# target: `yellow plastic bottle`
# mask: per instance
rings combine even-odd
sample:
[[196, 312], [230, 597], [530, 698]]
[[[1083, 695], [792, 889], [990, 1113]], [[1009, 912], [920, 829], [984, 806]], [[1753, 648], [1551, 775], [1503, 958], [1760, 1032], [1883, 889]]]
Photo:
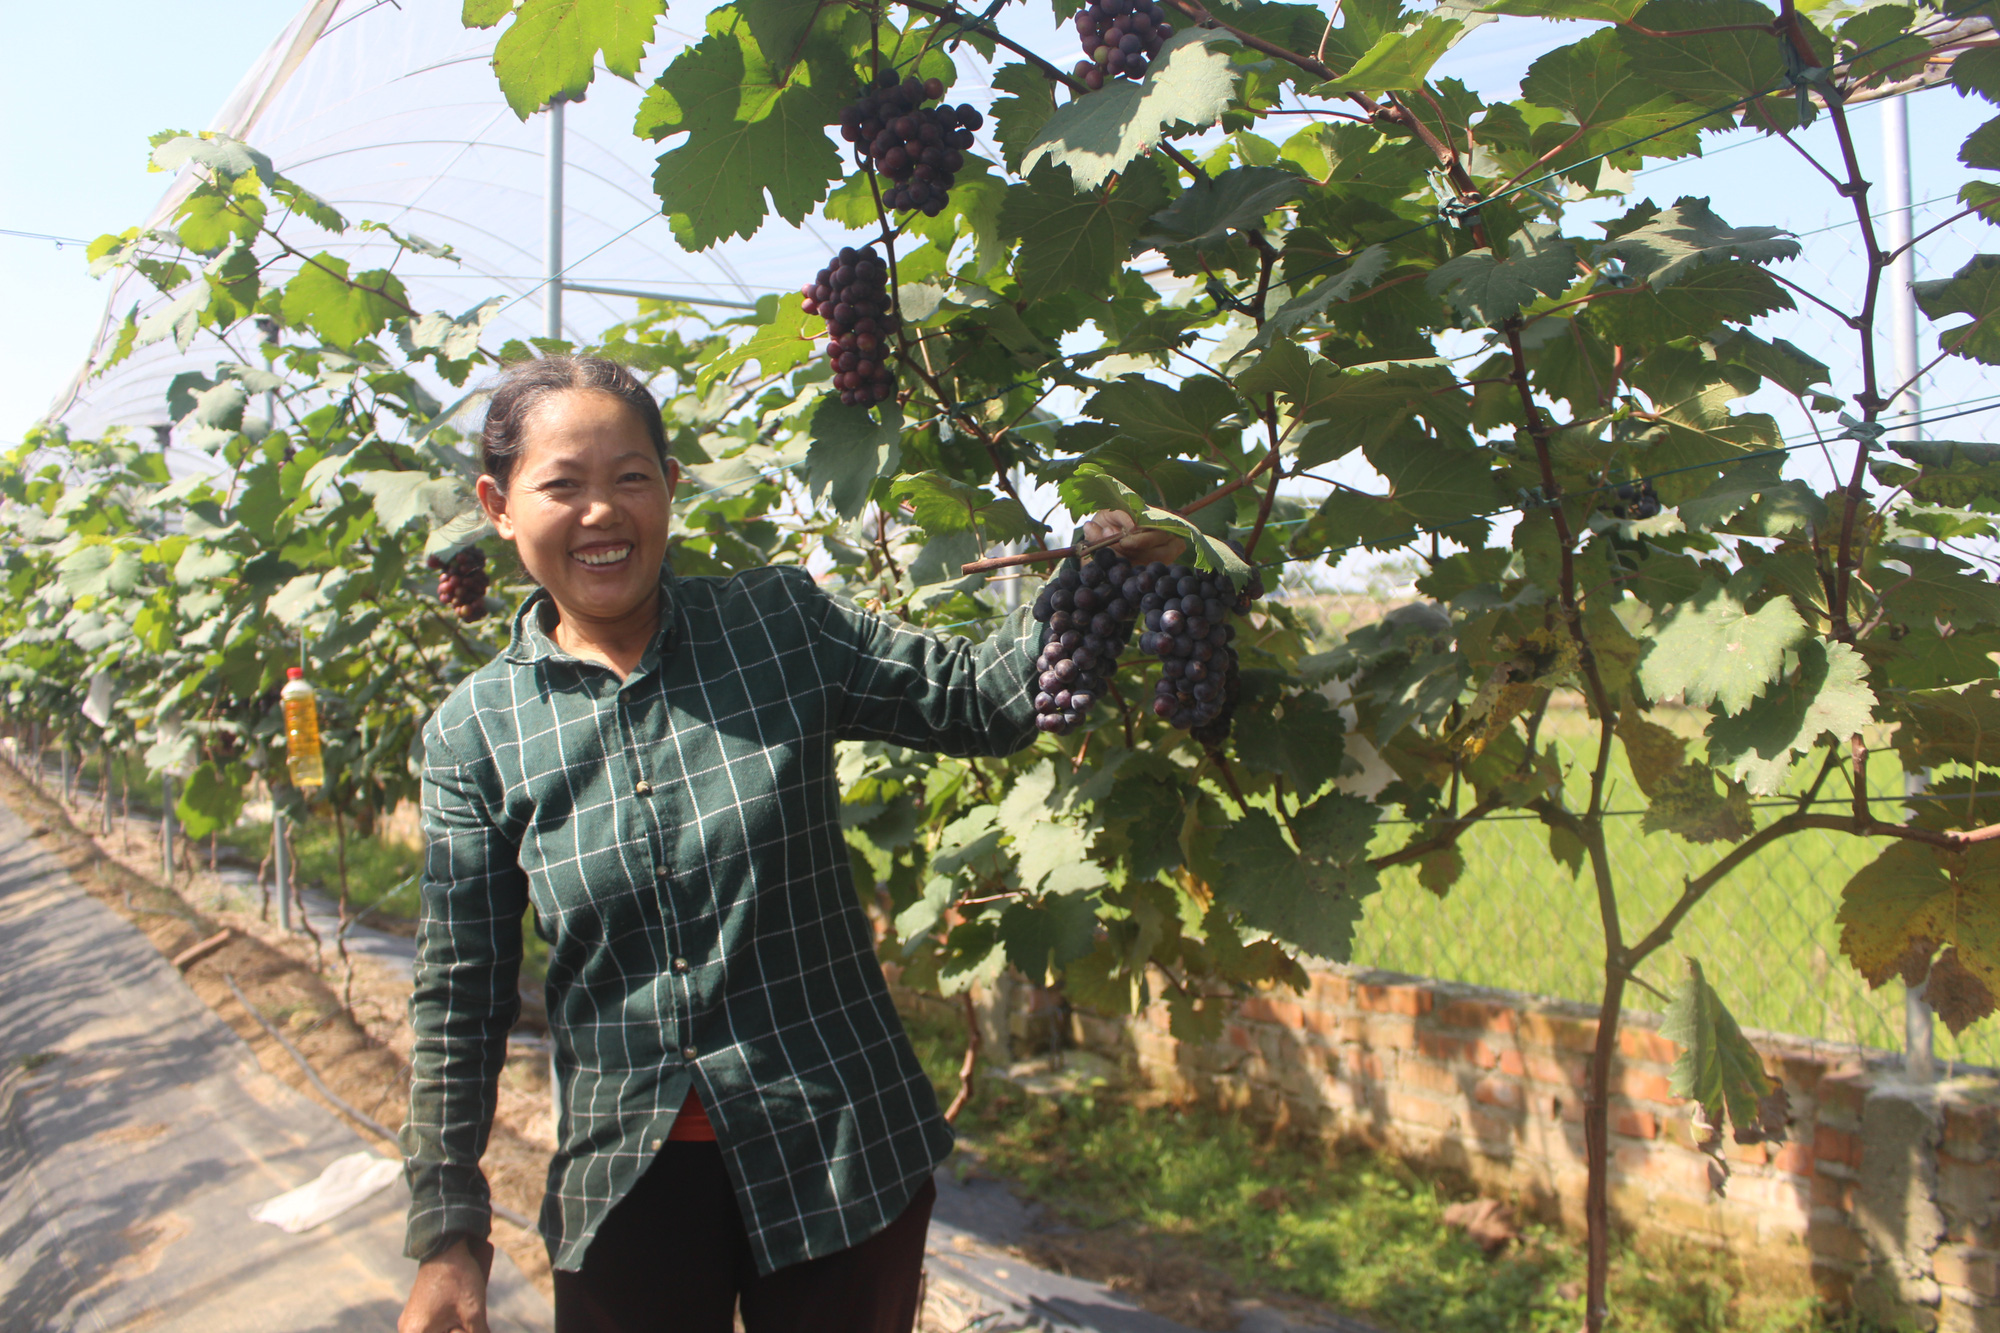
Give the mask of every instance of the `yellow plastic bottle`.
[[325, 781], [314, 688], [303, 679], [303, 668], [291, 667], [287, 669], [287, 683], [280, 692], [285, 717], [288, 773], [294, 785], [305, 788], [323, 785]]

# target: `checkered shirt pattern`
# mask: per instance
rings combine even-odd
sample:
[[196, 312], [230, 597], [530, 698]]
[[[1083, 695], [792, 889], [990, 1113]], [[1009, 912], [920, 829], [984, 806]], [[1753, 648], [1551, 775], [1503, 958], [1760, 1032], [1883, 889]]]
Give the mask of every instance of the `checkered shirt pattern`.
[[480, 1168], [518, 999], [522, 915], [530, 903], [550, 948], [547, 993], [562, 1110], [540, 1225], [556, 1267], [575, 1271], [601, 1222], [652, 1162], [692, 1084], [712, 1119], [762, 1273], [853, 1246], [896, 1218], [954, 1141], [888, 996], [841, 832], [834, 742], [869, 739], [963, 756], [1012, 753], [1034, 736], [1032, 692], [1039, 627], [1017, 610], [982, 644], [919, 631], [835, 599], [798, 568], [771, 568], [726, 578], [662, 576], [662, 630], [628, 678], [563, 652], [550, 639], [551, 602], [539, 591], [521, 607], [508, 651], [455, 689], [424, 730], [422, 812], [427, 845], [414, 991], [411, 1104], [403, 1139], [411, 1196], [406, 1253], [427, 1258], [455, 1234], [488, 1235], [490, 1195]]

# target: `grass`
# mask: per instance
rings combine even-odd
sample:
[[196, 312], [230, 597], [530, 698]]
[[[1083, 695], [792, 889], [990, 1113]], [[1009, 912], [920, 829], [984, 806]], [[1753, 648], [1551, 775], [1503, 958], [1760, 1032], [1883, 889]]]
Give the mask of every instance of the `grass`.
[[[1697, 958], [1739, 1020], [1748, 1026], [1835, 1042], [1901, 1049], [1903, 1025], [1902, 987], [1896, 982], [1872, 992], [1838, 950], [1840, 891], [1889, 841], [1810, 830], [1770, 846], [1723, 881], [1690, 914], [1671, 943], [1641, 970], [1646, 981], [1666, 991], [1678, 978], [1681, 953]], [[1357, 930], [1353, 962], [1406, 973], [1594, 1002], [1601, 986], [1602, 941], [1595, 895], [1587, 870], [1579, 877], [1550, 859], [1547, 831], [1537, 820], [1508, 813], [1472, 829], [1461, 842], [1467, 870], [1442, 901], [1419, 885], [1413, 867], [1390, 870]], [[1669, 834], [1642, 834], [1637, 816], [1610, 820], [1607, 837], [1627, 940], [1648, 929], [1680, 894], [1684, 879], [1711, 866], [1725, 848], [1696, 846]], [[1571, 801], [1582, 806], [1593, 739], [1581, 710], [1553, 710], [1544, 730], [1566, 753]], [[1954, 1038], [1940, 1023], [1934, 1038], [1939, 1059], [1984, 1066], [2000, 1065], [2000, 1026], [1985, 1022]], [[1643, 805], [1620, 748], [1614, 752], [1607, 806], [1614, 811]], [[1891, 754], [1872, 758], [1868, 785], [1876, 796], [1895, 797], [1904, 791], [1902, 770]], [[1400, 846], [1409, 828], [1387, 826], [1378, 851]], [[1658, 998], [1628, 989], [1627, 1003], [1639, 1008], [1663, 1008]], [[1828, 781], [1821, 798], [1848, 798], [1844, 774]], [[1802, 791], [1812, 776], [1801, 765], [1787, 788]]]
[[[1471, 1195], [1387, 1156], [1359, 1149], [1338, 1150], [1315, 1139], [1264, 1134], [1241, 1119], [1201, 1105], [1145, 1105], [1110, 1092], [1051, 1101], [988, 1080], [959, 1123], [961, 1141], [986, 1167], [1075, 1227], [1116, 1228], [1175, 1241], [1252, 1291], [1273, 1289], [1345, 1309], [1399, 1333], [1570, 1333], [1582, 1320], [1583, 1253], [1579, 1240], [1535, 1224], [1494, 1259], [1441, 1221], [1446, 1205]], [[1857, 1333], [1868, 1326], [1822, 1311], [1810, 1296], [1775, 1293], [1769, 1283], [1749, 1280], [1727, 1256], [1697, 1246], [1618, 1249], [1611, 1270], [1612, 1303], [1620, 1330], [1641, 1333]], [[954, 1090], [964, 1034], [955, 1018], [936, 1013], [910, 1022], [911, 1036], [942, 1099]]]

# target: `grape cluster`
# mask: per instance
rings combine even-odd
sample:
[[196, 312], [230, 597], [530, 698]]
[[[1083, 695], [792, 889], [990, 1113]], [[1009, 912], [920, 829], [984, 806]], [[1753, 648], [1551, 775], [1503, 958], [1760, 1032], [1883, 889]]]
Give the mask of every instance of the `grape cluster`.
[[454, 609], [461, 621], [474, 622], [486, 615], [485, 599], [489, 585], [485, 552], [476, 546], [468, 546], [447, 562], [434, 555], [427, 560], [428, 568], [439, 571], [437, 593], [440, 603]]
[[1164, 6], [1150, 0], [1090, 0], [1075, 17], [1075, 25], [1087, 58], [1076, 65], [1075, 77], [1093, 91], [1102, 87], [1107, 77], [1143, 78], [1154, 58], [1174, 31]]
[[1623, 483], [1614, 488], [1617, 502], [1610, 510], [1614, 517], [1623, 520], [1644, 520], [1656, 516], [1662, 508], [1659, 498], [1649, 480]]
[[1107, 548], [1096, 551], [1088, 560], [1067, 562], [1046, 584], [1034, 604], [1033, 616], [1046, 625], [1038, 669], [1037, 722], [1040, 731], [1061, 734], [1079, 722], [1102, 693], [1132, 632], [1142, 591], [1142, 576]]
[[826, 359], [834, 372], [834, 383], [843, 404], [867, 406], [889, 398], [896, 390], [896, 378], [888, 362], [888, 337], [899, 325], [887, 288], [887, 269], [871, 245], [861, 249], [847, 247], [802, 290], [804, 313], [823, 317], [827, 323]]
[[1158, 657], [1162, 666], [1153, 704], [1154, 713], [1179, 729], [1205, 728], [1223, 719], [1234, 694], [1228, 687], [1236, 668], [1233, 628], [1225, 618], [1243, 604], [1231, 579], [1221, 573], [1202, 574], [1186, 566], [1154, 563], [1139, 575], [1145, 631], [1140, 638], [1141, 649]]
[[973, 133], [984, 123], [981, 114], [970, 105], [925, 107], [924, 102], [941, 98], [945, 90], [940, 79], [919, 80], [913, 75], [899, 80], [892, 69], [880, 72], [875, 87], [842, 113], [841, 136], [855, 145], [858, 162], [895, 182], [884, 194], [882, 205], [892, 211], [917, 210], [935, 218], [943, 209], [956, 174], [964, 165], [963, 150], [973, 147]]

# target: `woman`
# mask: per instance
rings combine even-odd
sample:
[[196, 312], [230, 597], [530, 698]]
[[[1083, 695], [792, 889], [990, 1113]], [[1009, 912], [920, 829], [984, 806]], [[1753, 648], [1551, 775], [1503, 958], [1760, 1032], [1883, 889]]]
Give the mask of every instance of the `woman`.
[[[520, 608], [508, 650], [455, 689], [424, 730], [423, 809], [427, 848], [412, 1021], [416, 1034], [405, 1162], [412, 1193], [407, 1252], [421, 1262], [400, 1333], [483, 1333], [490, 1205], [480, 1167], [517, 1000], [521, 916], [531, 902], [550, 949], [547, 993], [562, 1111], [540, 1224], [554, 1263], [558, 1333], [726, 1332], [739, 1301], [747, 1330], [907, 1331], [913, 1323], [935, 1169], [953, 1142], [888, 996], [841, 835], [833, 743], [874, 739], [961, 755], [1012, 753], [1031, 740], [1038, 627], [1017, 611], [983, 644], [943, 640], [834, 600], [798, 567], [767, 568], [729, 578], [677, 578], [664, 565], [676, 471], [654, 399], [623, 367], [595, 358], [549, 357], [514, 368], [495, 389], [484, 428], [479, 502], [539, 587]], [[1172, 558], [1174, 539], [1131, 531], [1118, 548], [1133, 559]], [[1092, 520], [1098, 534], [1132, 529], [1119, 513]]]

